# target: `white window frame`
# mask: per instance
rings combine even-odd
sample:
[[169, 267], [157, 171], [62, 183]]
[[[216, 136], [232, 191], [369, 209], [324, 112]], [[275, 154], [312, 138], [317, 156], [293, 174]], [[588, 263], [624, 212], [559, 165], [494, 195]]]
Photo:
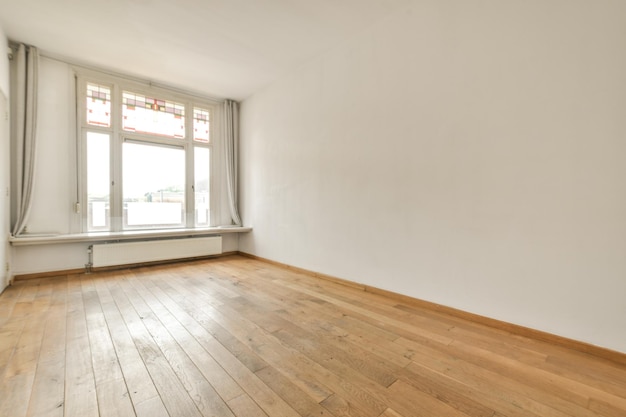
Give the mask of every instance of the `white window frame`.
[[[219, 222], [219, 193], [218, 186], [220, 178], [219, 160], [217, 156], [221, 143], [219, 122], [221, 107], [218, 101], [162, 87], [156, 87], [147, 82], [141, 82], [90, 70], [76, 69], [77, 125], [77, 150], [79, 157], [77, 163], [77, 180], [79, 192], [79, 200], [76, 205], [77, 211], [81, 211], [81, 232], [86, 233], [99, 233], [88, 228], [87, 165], [87, 155], [86, 144], [87, 132], [106, 133], [110, 135], [110, 177], [111, 181], [109, 229], [103, 233], [113, 233], [134, 230], [171, 230], [172, 227], [124, 229], [123, 220], [122, 148], [125, 140], [153, 143], [157, 145], [173, 145], [181, 147], [185, 150], [186, 181], [185, 188], [185, 218], [182, 228], [191, 229], [202, 229], [216, 226]], [[150, 97], [174, 101], [185, 105], [185, 135], [184, 139], [126, 131], [122, 129], [122, 91], [130, 91]], [[209, 149], [210, 155], [209, 224], [200, 226], [195, 226], [194, 161], [194, 151], [196, 147]], [[87, 124], [86, 87], [89, 82], [111, 88], [111, 125], [107, 127]], [[210, 112], [210, 139], [208, 143], [193, 140], [193, 107], [199, 107]]]

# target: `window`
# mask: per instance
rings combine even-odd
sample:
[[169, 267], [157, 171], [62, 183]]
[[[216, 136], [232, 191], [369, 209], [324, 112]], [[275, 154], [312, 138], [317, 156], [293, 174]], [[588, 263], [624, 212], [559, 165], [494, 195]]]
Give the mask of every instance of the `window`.
[[124, 228], [150, 227], [151, 228], [173, 226], [180, 227], [184, 225], [185, 209], [185, 152], [184, 148], [155, 145], [148, 143], [125, 141], [123, 145], [123, 166], [122, 170], [123, 180], [123, 211]]
[[149, 229], [206, 227], [211, 225], [211, 163], [213, 143], [211, 122], [215, 111], [215, 104], [161, 89], [148, 88], [119, 80], [106, 82], [82, 79], [79, 84], [81, 107], [80, 118], [82, 159], [83, 163], [79, 180], [82, 184], [83, 216], [83, 230], [91, 232]]

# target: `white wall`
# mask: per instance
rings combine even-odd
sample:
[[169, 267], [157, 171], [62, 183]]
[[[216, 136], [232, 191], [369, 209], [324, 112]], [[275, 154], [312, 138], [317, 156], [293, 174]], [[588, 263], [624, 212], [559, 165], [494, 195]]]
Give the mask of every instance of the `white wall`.
[[7, 266], [11, 264], [10, 253], [10, 248], [8, 244], [10, 211], [8, 191], [10, 184], [9, 174], [10, 170], [10, 162], [9, 121], [6, 116], [9, 109], [8, 104], [8, 98], [10, 93], [9, 86], [9, 63], [8, 56], [6, 52], [8, 47], [8, 40], [3, 31], [2, 27], [0, 27], [0, 57], [0, 292], [8, 285], [9, 279], [9, 273]]
[[240, 238], [240, 250], [285, 263], [617, 350], [626, 353], [626, 194], [624, 184], [626, 176], [626, 52], [623, 29], [626, 25], [626, 2], [615, 0], [496, 1], [420, 0], [245, 101], [242, 107], [242, 214], [245, 224], [254, 227], [253, 233]]

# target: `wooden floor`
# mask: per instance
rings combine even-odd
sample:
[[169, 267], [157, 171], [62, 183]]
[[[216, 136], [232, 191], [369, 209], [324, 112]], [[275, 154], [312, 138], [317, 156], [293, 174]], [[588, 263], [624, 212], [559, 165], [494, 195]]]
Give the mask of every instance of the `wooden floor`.
[[18, 282], [0, 297], [0, 416], [137, 416], [148, 417], [173, 416], [303, 416], [414, 417], [465, 416], [522, 417], [543, 416], [626, 417], [626, 366], [512, 334], [312, 277], [257, 260], [236, 256], [223, 258], [170, 265]]

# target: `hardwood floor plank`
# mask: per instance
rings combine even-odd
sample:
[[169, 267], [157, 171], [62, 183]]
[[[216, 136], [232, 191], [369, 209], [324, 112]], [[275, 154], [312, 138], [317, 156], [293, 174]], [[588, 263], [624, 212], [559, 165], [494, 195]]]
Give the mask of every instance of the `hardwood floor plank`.
[[447, 363], [441, 363], [439, 369], [436, 365], [432, 365], [432, 369], [422, 364], [425, 362], [435, 361], [437, 359], [431, 358], [424, 360], [417, 357], [420, 362], [413, 362], [405, 371], [405, 375], [401, 380], [417, 389], [437, 398], [470, 416], [479, 417], [487, 417], [493, 415], [495, 409], [502, 409], [502, 404], [499, 403], [496, 396], [492, 396], [487, 392], [483, 392], [479, 390], [479, 386], [474, 385], [472, 380], [467, 381], [455, 375], [451, 376], [441, 372], [446, 367]]
[[320, 403], [323, 407], [329, 410], [337, 417], [358, 417], [364, 415], [362, 409], [358, 408], [356, 403], [348, 401], [336, 394], [333, 394]]
[[598, 400], [594, 398], [590, 398], [589, 409], [595, 412], [604, 417], [622, 417], [626, 415], [626, 409], [622, 406], [607, 402], [603, 400]]
[[452, 407], [447, 402], [438, 401], [436, 398], [425, 393], [400, 380], [399, 380], [387, 389], [388, 403], [392, 409], [408, 415], [426, 417], [444, 415], [450, 417], [467, 417], [468, 415]]
[[66, 277], [51, 283], [51, 303], [48, 311], [40, 353], [32, 391], [26, 416], [37, 416], [62, 417], [64, 413], [65, 360], [66, 338], [66, 300], [67, 290]]
[[267, 414], [246, 394], [241, 395], [229, 400], [228, 404], [230, 407], [238, 417], [273, 417]]
[[25, 287], [22, 285], [11, 285], [4, 290], [0, 296], [2, 300], [0, 304], [0, 325], [2, 325], [13, 315], [13, 311], [15, 306], [17, 302], [20, 298], [21, 292]]
[[123, 378], [117, 379], [107, 379], [102, 381], [97, 384], [97, 389], [99, 416], [128, 417], [136, 416], [129, 398], [129, 394], [125, 385]]
[[134, 403], [134, 407], [135, 411], [137, 417], [169, 417], [169, 414], [166, 409], [160, 397], [156, 396], [142, 402]]
[[462, 412], [471, 417], [489, 417], [494, 414], [494, 410], [482, 403], [473, 399], [473, 392], [471, 388], [440, 374], [429, 369], [421, 367], [418, 372], [411, 372], [406, 369], [402, 371], [403, 376], [399, 380], [428, 395]]
[[18, 319], [13, 319], [9, 320], [7, 319], [0, 329], [0, 375], [3, 375], [6, 367], [14, 353], [14, 351], [18, 343], [23, 330], [28, 319], [22, 318]]
[[64, 413], [64, 371], [65, 364], [64, 359], [57, 358], [39, 363], [33, 384], [32, 393], [29, 402], [29, 407], [26, 414], [27, 416], [54, 417], [63, 417]]
[[601, 363], [596, 360], [590, 359], [589, 355], [581, 355], [571, 356], [563, 355], [551, 355], [547, 356], [545, 363], [539, 367], [544, 370], [591, 386], [622, 398], [626, 398], [626, 372], [615, 372], [614, 366]]
[[284, 400], [288, 404], [303, 417], [312, 417], [316, 416], [331, 417], [335, 417], [330, 412], [292, 383], [290, 379], [279, 372], [274, 368], [269, 366], [254, 372], [261, 380]]
[[120, 368], [117, 355], [111, 338], [95, 286], [93, 282], [93, 277], [85, 275], [81, 279], [86, 321], [91, 350], [92, 364], [97, 385], [107, 381], [123, 381], [123, 375]]
[[65, 417], [95, 417], [99, 416], [90, 344], [89, 343], [87, 326], [82, 294], [81, 282], [79, 276], [68, 279], [68, 298], [66, 322], [66, 347], [65, 388], [64, 405]]
[[0, 393], [2, 396], [0, 402], [0, 416], [13, 416], [18, 417], [25, 416], [27, 411], [33, 384], [34, 378], [34, 373], [17, 374], [3, 380], [0, 384]]
[[390, 408], [388, 408], [384, 413], [379, 416], [382, 417], [406, 417], [402, 415], [394, 410]]

